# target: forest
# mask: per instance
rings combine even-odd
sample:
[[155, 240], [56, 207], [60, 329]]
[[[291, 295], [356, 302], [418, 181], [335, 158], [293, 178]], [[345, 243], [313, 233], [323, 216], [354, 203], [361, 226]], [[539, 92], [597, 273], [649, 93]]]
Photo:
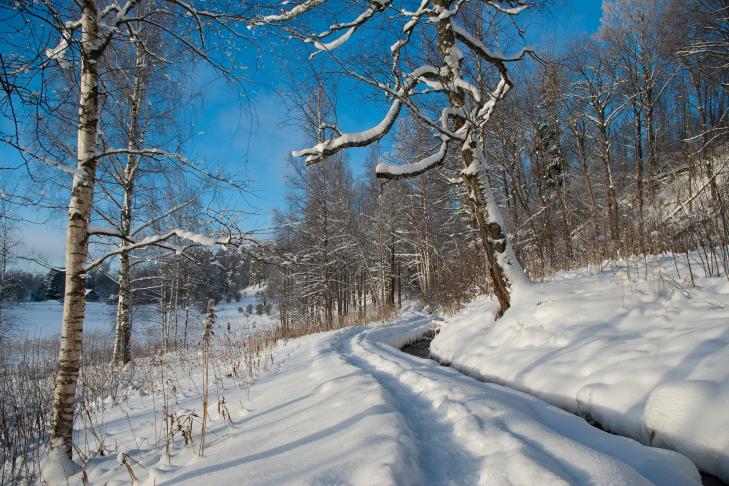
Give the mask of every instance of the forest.
[[[343, 361], [375, 377], [392, 370], [374, 359], [380, 342], [399, 348], [429, 332], [429, 357], [480, 380], [510, 386], [637, 442], [688, 456], [698, 469], [675, 459], [676, 485], [704, 480], [729, 481], [729, 459], [726, 412], [713, 412], [706, 438], [691, 442], [672, 421], [657, 422], [655, 407], [669, 383], [655, 379], [641, 395], [642, 417], [633, 419], [634, 407], [614, 418], [590, 387], [567, 391], [523, 380], [535, 368], [542, 384], [551, 379], [548, 357], [524, 364], [524, 370], [498, 370], [507, 355], [515, 363], [534, 349], [565, 341], [558, 353], [575, 348], [567, 324], [575, 308], [602, 324], [641, 314], [636, 333], [649, 341], [664, 318], [675, 333], [664, 349], [682, 349], [655, 373], [713, 387], [697, 415], [729, 396], [725, 372], [729, 351], [729, 201], [729, 4], [720, 0], [603, 0], [595, 32], [548, 33], [546, 28], [581, 7], [580, 2], [505, 0], [380, 0], [268, 2], [253, 0], [50, 0], [1, 3], [0, 91], [0, 393], [1, 483], [138, 481], [183, 481], [147, 471], [143, 452], [193, 449], [203, 458], [207, 443], [217, 445], [216, 427], [236, 425], [230, 386], [256, 398], [255, 377], [275, 371], [281, 347], [349, 334], [343, 328], [391, 322], [401, 335], [381, 337], [370, 327], [341, 351]], [[279, 161], [264, 158], [245, 164], [208, 156], [196, 140], [221, 89], [237, 102], [243, 125], [266, 119], [255, 107], [258, 90], [275, 97], [294, 136], [281, 126], [268, 127], [290, 155]], [[393, 470], [393, 476], [343, 476], [344, 465], [330, 476], [249, 476], [249, 484], [447, 484], [503, 484], [457, 476], [454, 469]], [[113, 446], [97, 416], [135, 395], [163, 398], [153, 406], [154, 439], [141, 446]], [[285, 166], [277, 181], [283, 195], [268, 211], [256, 207], [256, 177], [276, 162]], [[51, 234], [53, 225], [63, 228], [63, 264], [29, 249], [38, 243], [27, 231], [34, 224]], [[44, 305], [43, 335], [28, 335], [29, 310]], [[117, 454], [118, 476], [93, 471], [94, 462]], [[526, 321], [541, 324], [533, 343], [519, 349]], [[626, 327], [598, 355], [607, 356], [633, 335]], [[520, 479], [509, 469], [512, 484], [539, 484], [537, 469]], [[663, 318], [641, 308], [654, 304], [677, 306]], [[598, 290], [606, 271], [619, 281], [619, 290]], [[108, 332], [86, 332], [83, 323], [103, 318]], [[645, 480], [668, 485], [666, 478], [638, 469]], [[93, 315], [96, 300], [105, 303], [109, 318]], [[703, 396], [682, 384], [672, 396]], [[388, 392], [402, 403], [416, 403], [400, 389]], [[585, 278], [570, 291], [558, 286], [570, 278]], [[620, 304], [604, 304], [611, 292], [620, 292]], [[270, 143], [256, 140], [250, 127], [248, 147]], [[204, 462], [196, 482], [208, 480]], [[595, 301], [578, 302], [581, 289]], [[197, 405], [182, 404], [188, 390]], [[270, 407], [287, 398], [270, 395]], [[127, 411], [124, 428], [135, 431]], [[612, 383], [608, 373], [594, 383]]]

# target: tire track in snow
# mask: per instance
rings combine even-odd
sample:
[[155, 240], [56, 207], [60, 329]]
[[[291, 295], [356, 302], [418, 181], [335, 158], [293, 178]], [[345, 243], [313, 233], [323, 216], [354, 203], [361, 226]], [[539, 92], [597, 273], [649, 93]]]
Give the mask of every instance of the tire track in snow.
[[541, 484], [645, 484], [680, 485], [698, 483], [695, 469], [687, 459], [666, 451], [645, 448], [634, 441], [609, 435], [592, 427], [584, 421], [529, 396], [503, 387], [481, 383], [453, 369], [441, 367], [433, 361], [403, 354], [398, 348], [430, 329], [428, 316], [409, 317], [401, 324], [364, 329], [358, 333], [341, 336], [337, 348], [347, 362], [372, 376], [385, 390], [388, 399], [401, 415], [417, 445], [421, 470], [431, 484], [486, 484], [493, 485], [532, 484], [537, 480]]
[[433, 403], [421, 392], [416, 391], [398, 379], [398, 372], [417, 373], [417, 367], [430, 366], [427, 361], [417, 359], [408, 364], [415, 366], [407, 369], [399, 364], [397, 359], [389, 359], [380, 353], [372, 354], [378, 358], [375, 364], [369, 355], [375, 351], [363, 349], [364, 344], [381, 344], [366, 342], [368, 331], [364, 331], [353, 336], [342, 336], [342, 355], [348, 363], [361, 369], [375, 378], [392, 399], [392, 404], [402, 416], [416, 443], [419, 452], [418, 463], [424, 476], [433, 485], [456, 484], [453, 478], [459, 478], [458, 484], [475, 484], [479, 482], [480, 460], [467, 453], [463, 445], [459, 443], [454, 435], [453, 426], [436, 409]]

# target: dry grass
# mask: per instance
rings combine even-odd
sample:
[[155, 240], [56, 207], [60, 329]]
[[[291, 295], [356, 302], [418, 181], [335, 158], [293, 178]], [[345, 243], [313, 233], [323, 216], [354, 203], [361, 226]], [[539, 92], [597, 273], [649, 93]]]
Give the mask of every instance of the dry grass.
[[[202, 343], [194, 343], [175, 352], [161, 354], [161, 343], [151, 341], [134, 347], [134, 365], [121, 368], [110, 364], [113, 343], [108, 335], [86, 334], [84, 342], [84, 353], [79, 381], [76, 422], [86, 432], [75, 446], [74, 453], [78, 461], [84, 463], [94, 456], [118, 453], [104, 435], [103, 415], [95, 412], [106, 400], [113, 404], [140, 390], [163, 397], [154, 416], [161, 422], [155, 425], [158, 445], [168, 450], [173, 441], [181, 441], [186, 446], [199, 447], [203, 435], [195, 436], [193, 430], [199, 430], [198, 414], [184, 413], [171, 397], [170, 384], [178, 389], [205, 365], [198, 351]], [[0, 342], [0, 462], [0, 485], [33, 482], [41, 476], [41, 458], [45, 455], [59, 343], [51, 339], [30, 339], [20, 342]], [[258, 331], [245, 337], [223, 332], [210, 343], [209, 358], [211, 393], [216, 393], [219, 416], [230, 417], [220, 383], [223, 377], [234, 380], [237, 385], [246, 389], [253, 378], [273, 365], [274, 348], [279, 342], [315, 333], [389, 319], [395, 314], [391, 309], [374, 308], [366, 315], [353, 315], [325, 327], [320, 321], [301, 320], [290, 326]], [[130, 458], [129, 469], [135, 466]], [[206, 400], [201, 394], [201, 404]]]

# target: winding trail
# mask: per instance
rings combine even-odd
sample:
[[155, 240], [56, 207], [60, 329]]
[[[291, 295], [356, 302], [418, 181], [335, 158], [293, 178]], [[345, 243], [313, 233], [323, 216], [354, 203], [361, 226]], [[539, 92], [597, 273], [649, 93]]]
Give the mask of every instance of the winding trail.
[[[439, 362], [431, 356], [429, 347], [433, 337], [434, 337], [434, 333], [428, 333], [418, 340], [408, 344], [401, 348], [401, 352], [424, 359], [432, 360], [442, 366], [449, 366]], [[716, 476], [700, 471], [701, 479], [703, 486], [728, 486]], [[475, 377], [471, 377], [483, 382], [487, 382], [488, 381]], [[592, 424], [594, 425], [602, 429], [601, 424]], [[462, 373], [467, 374], [459, 370]]]
[[[480, 382], [432, 360], [408, 355], [399, 350], [433, 328], [433, 316], [407, 311], [391, 323], [326, 332], [281, 343], [276, 352], [273, 369], [257, 378], [249, 391], [229, 381], [216, 391], [218, 399], [224, 398], [229, 415], [218, 417], [220, 408], [213, 406], [204, 459], [179, 438], [173, 443], [171, 457], [166, 458], [159, 447], [155, 416], [160, 397], [141, 395], [105, 411], [105, 435], [116, 444], [127, 448], [136, 462], [132, 465], [140, 485], [291, 484], [300, 485], [491, 485], [700, 485], [699, 471], [686, 457], [674, 452], [644, 446], [635, 441], [603, 432], [581, 419], [529, 395], [502, 386]], [[97, 457], [88, 468], [90, 484], [129, 484], [129, 471], [112, 456]], [[177, 412], [199, 408], [199, 372], [187, 370], [191, 375], [179, 384], [173, 406]]]
[[642, 447], [632, 440], [610, 435], [591, 426], [579, 418], [548, 405], [533, 397], [498, 385], [483, 383], [430, 360], [404, 354], [399, 348], [421, 336], [433, 327], [429, 316], [414, 314], [399, 324], [367, 329], [342, 339], [338, 349], [349, 363], [375, 378], [392, 400], [417, 442], [421, 469], [432, 484], [448, 484], [449, 479], [462, 477], [461, 484], [532, 484], [537, 479], [542, 484], [584, 484], [606, 478], [615, 484], [689, 484], [696, 481], [696, 474], [688, 468], [682, 472], [657, 466], [661, 460], [649, 455], [681, 457], [670, 452]]

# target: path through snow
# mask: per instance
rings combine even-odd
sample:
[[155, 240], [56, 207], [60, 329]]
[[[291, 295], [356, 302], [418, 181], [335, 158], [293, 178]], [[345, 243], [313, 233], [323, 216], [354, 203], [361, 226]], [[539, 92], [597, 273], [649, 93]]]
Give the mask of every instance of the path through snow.
[[[276, 369], [259, 378], [250, 391], [250, 401], [245, 391], [227, 384], [223, 393], [234, 421], [231, 425], [213, 412], [205, 458], [199, 458], [178, 439], [168, 462], [154, 442], [154, 413], [151, 396], [135, 397], [105, 411], [104, 428], [108, 442], [129, 453], [140, 465], [131, 464], [141, 484], [414, 484], [606, 484], [699, 484], [699, 474], [691, 462], [677, 453], [645, 447], [632, 440], [614, 436], [593, 428], [581, 419], [524, 394], [496, 385], [481, 383], [434, 362], [401, 353], [398, 348], [419, 337], [432, 326], [429, 316], [408, 312], [394, 324], [377, 327], [358, 327], [310, 336], [290, 342], [278, 349]], [[94, 459], [87, 468], [91, 483], [128, 484], [127, 469], [108, 456]], [[200, 402], [193, 386], [179, 390], [175, 407], [194, 409]]]

